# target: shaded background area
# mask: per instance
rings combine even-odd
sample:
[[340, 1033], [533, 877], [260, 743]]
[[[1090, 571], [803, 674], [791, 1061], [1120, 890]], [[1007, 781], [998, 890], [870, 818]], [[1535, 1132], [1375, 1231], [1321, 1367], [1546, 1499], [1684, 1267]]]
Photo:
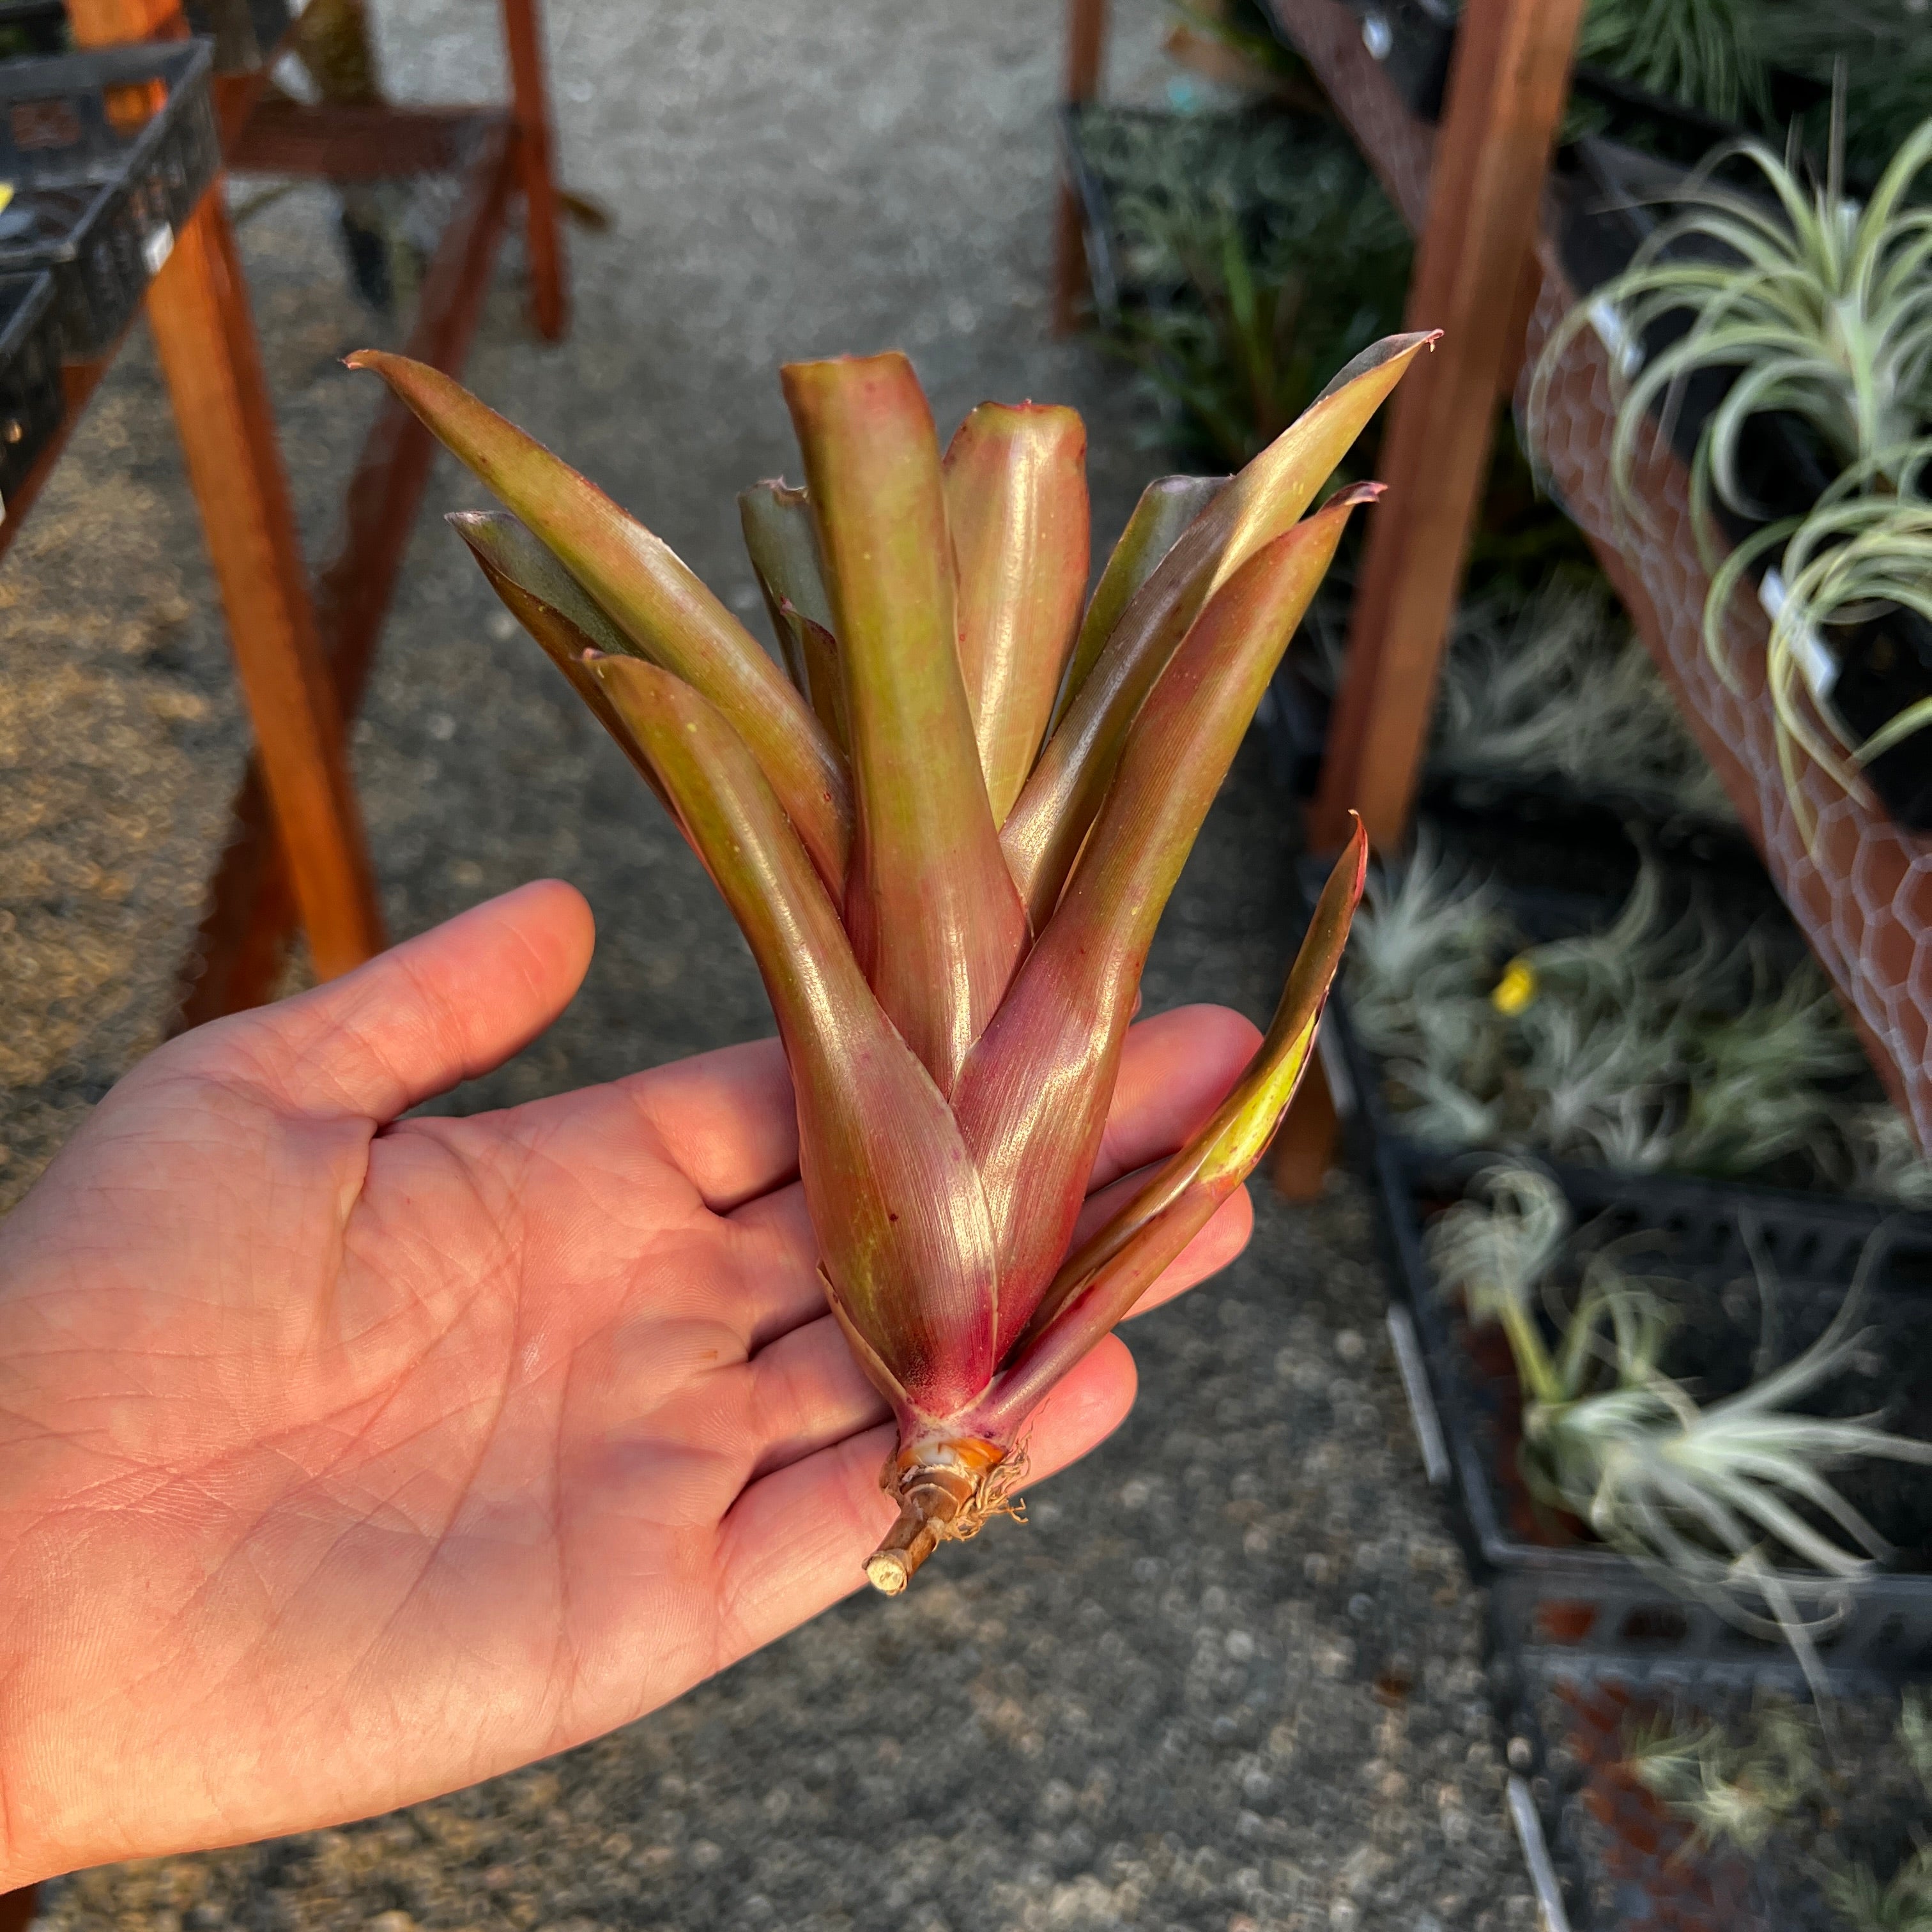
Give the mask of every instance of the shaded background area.
[[[665, 1712], [562, 1759], [398, 1816], [243, 1851], [87, 1874], [52, 1889], [50, 1928], [591, 1927], [1496, 1928], [1531, 1922], [1480, 1673], [1478, 1606], [1420, 1470], [1387, 1348], [1364, 1198], [1345, 1179], [1312, 1210], [1265, 1202], [1249, 1256], [1213, 1288], [1135, 1328], [1143, 1398], [1116, 1440], [1034, 1498], [1034, 1520], [945, 1553], [902, 1604], [857, 1599]], [[547, 350], [526, 328], [515, 248], [500, 269], [468, 380], [639, 513], [761, 631], [733, 498], [744, 482], [796, 466], [774, 370], [783, 358], [902, 345], [916, 358], [944, 433], [983, 396], [1070, 401], [1085, 413], [1100, 543], [1163, 460], [1137, 441], [1126, 372], [1088, 345], [1046, 339], [1058, 14], [1028, 0], [850, 1], [811, 10], [555, 0], [548, 20], [564, 176], [613, 211], [608, 235], [572, 237], [572, 335]], [[245, 743], [211, 582], [152, 356], [140, 343], [124, 358], [0, 578], [1, 1202], [14, 1198], [115, 1076], [154, 1042]], [[433, 482], [354, 748], [390, 925], [400, 936], [535, 874], [571, 878], [596, 909], [599, 946], [585, 988], [556, 1028], [512, 1064], [441, 1103], [460, 1110], [518, 1101], [770, 1030], [751, 961], [703, 873], [617, 753], [507, 619], [437, 517], [477, 497], [446, 461]], [[327, 554], [338, 490], [375, 398], [336, 358], [386, 335], [347, 292], [325, 196], [304, 189], [261, 209], [243, 228], [258, 320], [312, 562]], [[1214, 998], [1264, 1018], [1294, 944], [1288, 812], [1251, 751], [1238, 764], [1172, 907], [1146, 982], [1149, 1007]], [[494, 8], [444, 0], [378, 16], [397, 92], [429, 100], [486, 97], [501, 89]], [[1162, 86], [1155, 0], [1118, 0], [1111, 86], [1118, 96]]]

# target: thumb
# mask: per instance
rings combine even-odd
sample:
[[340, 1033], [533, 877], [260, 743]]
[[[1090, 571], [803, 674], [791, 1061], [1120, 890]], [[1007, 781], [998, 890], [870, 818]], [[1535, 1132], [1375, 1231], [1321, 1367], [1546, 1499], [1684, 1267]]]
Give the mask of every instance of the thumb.
[[562, 1010], [580, 985], [592, 954], [595, 930], [589, 906], [576, 889], [557, 880], [536, 881], [472, 908], [328, 983], [288, 1000], [196, 1028], [156, 1056], [178, 1071], [234, 1081], [265, 1092], [287, 1112], [390, 1120], [415, 1104], [500, 1064], [544, 1030]]

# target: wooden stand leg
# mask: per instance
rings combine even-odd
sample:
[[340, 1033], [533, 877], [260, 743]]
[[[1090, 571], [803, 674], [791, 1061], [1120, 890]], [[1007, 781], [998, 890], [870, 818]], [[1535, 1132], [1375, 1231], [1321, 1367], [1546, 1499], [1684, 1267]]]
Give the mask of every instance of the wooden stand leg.
[[[348, 778], [340, 719], [327, 676], [290, 496], [275, 442], [272, 410], [218, 179], [180, 234], [145, 300], [191, 484], [198, 501], [277, 827], [317, 973], [332, 977], [370, 958], [384, 944], [380, 909], [358, 813]], [[184, 32], [176, 0], [70, 0], [69, 25], [77, 45], [100, 46]]]
[[316, 970], [325, 979], [350, 969], [382, 950], [384, 934], [373, 876], [346, 768], [340, 721], [326, 668], [265, 382], [224, 202], [214, 189], [178, 238], [173, 254], [150, 290], [146, 305], [226, 612], [232, 644], [254, 729], [266, 784]]
[[1520, 298], [1585, 0], [1469, 0], [1462, 19], [1423, 235], [1408, 295], [1408, 327], [1443, 328], [1443, 343], [1413, 369], [1395, 397], [1381, 466], [1390, 495], [1372, 516], [1348, 645], [1310, 831], [1315, 849], [1342, 842], [1350, 808], [1360, 810], [1375, 845], [1384, 849], [1402, 838], [1416, 786], [1440, 661], [1456, 602], [1490, 449], [1498, 395], [1512, 358], [1521, 353]]
[[503, 22], [519, 142], [519, 168], [524, 197], [533, 320], [538, 332], [549, 341], [560, 339], [566, 327], [567, 314], [557, 207], [552, 169], [552, 140], [540, 33], [535, 0], [502, 0]]
[[1275, 1137], [1269, 1157], [1269, 1171], [1274, 1186], [1284, 1198], [1294, 1202], [1309, 1202], [1320, 1197], [1326, 1175], [1332, 1166], [1339, 1135], [1339, 1120], [1319, 1060], [1310, 1066]]
[[[1070, 184], [1062, 179], [1056, 200], [1051, 326], [1056, 336], [1071, 333], [1078, 324], [1079, 301], [1088, 289], [1088, 272], [1079, 206]], [[1067, 0], [1066, 66], [1064, 99], [1070, 104], [1090, 100], [1097, 94], [1103, 60], [1107, 20], [1107, 0]]]

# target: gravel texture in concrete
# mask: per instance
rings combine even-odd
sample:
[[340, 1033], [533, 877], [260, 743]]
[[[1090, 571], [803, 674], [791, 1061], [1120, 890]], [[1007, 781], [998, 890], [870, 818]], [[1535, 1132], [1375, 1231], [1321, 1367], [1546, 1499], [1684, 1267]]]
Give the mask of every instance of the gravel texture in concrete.
[[[259, 1847], [85, 1874], [51, 1888], [52, 1932], [310, 1927], [706, 1928], [1499, 1928], [1531, 1922], [1479, 1672], [1479, 1609], [1416, 1460], [1387, 1346], [1365, 1195], [1345, 1180], [1312, 1209], [1263, 1202], [1252, 1248], [1222, 1282], [1134, 1329], [1142, 1400], [1118, 1438], [1034, 1498], [1033, 1520], [943, 1553], [902, 1602], [858, 1598], [663, 1712], [566, 1757], [405, 1814]], [[844, 0], [813, 9], [555, 0], [548, 18], [566, 173], [614, 214], [610, 234], [572, 240], [574, 328], [561, 350], [530, 339], [510, 249], [469, 368], [472, 383], [634, 508], [741, 610], [755, 612], [732, 495], [751, 479], [796, 466], [773, 371], [784, 357], [902, 344], [916, 356], [944, 430], [985, 395], [1072, 401], [1088, 416], [1096, 526], [1109, 539], [1153, 470], [1120, 365], [1045, 332], [1059, 20], [1040, 0]], [[153, 1041], [246, 738], [154, 364], [140, 344], [124, 360], [0, 580], [7, 674], [0, 686], [0, 982], [8, 1006], [0, 1185], [16, 1195], [110, 1081]], [[701, 872], [621, 759], [494, 603], [438, 514], [480, 494], [445, 463], [432, 482], [355, 752], [392, 927], [408, 933], [536, 874], [562, 874], [590, 895], [601, 938], [584, 992], [544, 1040], [443, 1106], [501, 1105], [770, 1030], [751, 961]], [[336, 368], [338, 352], [382, 336], [344, 290], [325, 196], [304, 190], [262, 211], [244, 231], [259, 316], [311, 556], [321, 556], [373, 386]], [[1244, 755], [1174, 900], [1147, 979], [1148, 1006], [1219, 998], [1264, 1017], [1292, 946], [1290, 831], [1257, 758]], [[424, 98], [476, 98], [501, 86], [492, 10], [478, 0], [430, 0], [383, 14], [386, 56], [400, 90]], [[1115, 92], [1160, 86], [1154, 0], [1117, 0]]]

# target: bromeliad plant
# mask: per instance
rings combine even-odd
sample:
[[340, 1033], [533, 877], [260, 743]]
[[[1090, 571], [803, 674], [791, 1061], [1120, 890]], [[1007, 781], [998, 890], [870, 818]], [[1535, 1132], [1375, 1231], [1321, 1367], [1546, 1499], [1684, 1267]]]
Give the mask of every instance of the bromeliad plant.
[[880, 1590], [899, 1592], [940, 1540], [969, 1535], [1010, 1504], [1029, 1414], [1198, 1233], [1258, 1160], [1304, 1069], [1361, 885], [1366, 847], [1359, 829], [1324, 893], [1266, 1040], [1214, 1117], [1096, 1233], [1068, 1254], [1155, 925], [1248, 722], [1354, 509], [1380, 489], [1360, 484], [1302, 514], [1428, 337], [1379, 344], [1204, 508], [1191, 481], [1150, 485], [1084, 611], [1088, 541], [1082, 424], [1065, 408], [980, 405], [942, 454], [911, 365], [899, 354], [790, 364], [782, 372], [807, 485], [761, 484], [740, 500], [748, 548], [784, 640], [789, 680], [670, 549], [574, 471], [434, 369], [375, 351], [350, 359], [376, 370], [512, 513], [454, 519], [502, 601], [551, 656], [668, 806], [738, 919], [771, 997], [797, 1096], [802, 1179], [830, 1309], [899, 1429], [882, 1481], [900, 1513], [866, 1570]]

